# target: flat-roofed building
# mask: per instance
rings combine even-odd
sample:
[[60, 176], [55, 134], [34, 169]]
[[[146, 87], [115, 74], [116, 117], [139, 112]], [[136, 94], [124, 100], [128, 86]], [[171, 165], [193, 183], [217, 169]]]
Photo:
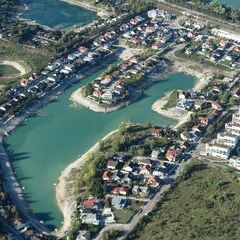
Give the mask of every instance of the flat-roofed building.
[[230, 158], [229, 161], [229, 166], [230, 166], [237, 169], [238, 170], [240, 170], [240, 158], [235, 156], [234, 156]]
[[225, 130], [230, 133], [232, 134], [239, 135], [240, 135], [240, 124], [232, 123], [226, 123], [225, 126]]
[[235, 112], [232, 116], [232, 123], [239, 124], [240, 124], [240, 112], [236, 113]]
[[232, 150], [232, 148], [226, 145], [217, 143], [208, 143], [210, 144], [206, 144], [206, 155], [209, 156], [215, 157], [217, 158], [228, 159], [230, 157]]
[[217, 143], [226, 145], [230, 147], [235, 148], [239, 141], [239, 135], [232, 134], [227, 132], [223, 132], [225, 133], [218, 133], [217, 139]]

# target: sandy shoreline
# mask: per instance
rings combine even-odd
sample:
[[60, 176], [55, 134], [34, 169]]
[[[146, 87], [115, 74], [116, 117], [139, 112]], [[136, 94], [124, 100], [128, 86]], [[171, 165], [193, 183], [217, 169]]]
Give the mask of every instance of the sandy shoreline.
[[[211, 66], [202, 68], [204, 67], [199, 64], [199, 63], [176, 57], [175, 52], [183, 47], [183, 45], [179, 45], [177, 48], [170, 52], [165, 55], [165, 57], [172, 60], [173, 62], [172, 69], [171, 67], [171, 72], [182, 72], [186, 74], [194, 76], [196, 78], [196, 82], [192, 89], [192, 90], [196, 91], [200, 91], [206, 86], [216, 70], [211, 67]], [[180, 126], [190, 120], [191, 112], [175, 109], [177, 108], [171, 108], [166, 110], [163, 108], [167, 101], [171, 93], [170, 93], [165, 96], [161, 98], [154, 102], [152, 106], [152, 110], [165, 117], [167, 117], [178, 121], [176, 125], [174, 125], [174, 129], [178, 128]]]
[[[183, 110], [179, 110], [175, 108], [165, 109], [164, 110], [164, 106], [167, 102], [169, 97], [172, 92], [170, 92], [170, 93], [159, 99], [153, 103], [152, 108], [153, 111], [165, 117], [177, 120], [177, 123], [172, 128], [176, 129], [183, 124], [190, 120], [191, 112]], [[172, 72], [182, 72], [186, 74], [194, 76], [196, 78], [196, 82], [193, 87], [192, 90], [196, 91], [200, 91], [208, 84], [210, 77], [211, 75], [212, 77], [212, 72], [205, 71], [199, 72], [201, 71], [193, 70], [188, 63], [183, 63], [187, 65], [182, 65], [184, 64], [179, 62], [174, 64], [172, 68]]]
[[[74, 216], [75, 207], [76, 205], [75, 200], [70, 197], [67, 190], [67, 180], [70, 176], [71, 172], [74, 168], [80, 168], [85, 164], [88, 159], [89, 155], [94, 154], [99, 148], [99, 142], [98, 142], [93, 146], [84, 154], [79, 158], [65, 168], [62, 172], [60, 177], [59, 178], [59, 182], [56, 187], [56, 197], [58, 205], [64, 216], [64, 222], [62, 228], [60, 229], [59, 230], [57, 234], [61, 237], [66, 231], [70, 229], [72, 220], [72, 216]], [[118, 132], [118, 129], [111, 132], [104, 137], [103, 136], [102, 140], [106, 140], [111, 137]]]
[[86, 2], [85, 2], [78, 0], [59, 0], [65, 2], [66, 2], [70, 4], [78, 6], [92, 11], [96, 12], [99, 17], [105, 18], [110, 16], [111, 15], [109, 11], [108, 13], [106, 10], [88, 3]]
[[[155, 74], [153, 73], [149, 75], [140, 85], [138, 88], [133, 88], [129, 89], [130, 93], [130, 97], [126, 100], [114, 106], [100, 105], [92, 100], [86, 97], [83, 97], [81, 93], [82, 88], [77, 89], [71, 96], [70, 99], [73, 103], [74, 106], [81, 106], [91, 110], [95, 112], [108, 113], [116, 111], [120, 109], [128, 106], [132, 103], [137, 100], [141, 97], [142, 93], [147, 87], [151, 86], [155, 82], [160, 81], [162, 76], [163, 77], [166, 73], [166, 68], [163, 72], [159, 72], [158, 75], [158, 80], [154, 79], [153, 75]], [[119, 54], [119, 58], [123, 60], [124, 61], [128, 60], [134, 56], [135, 55], [143, 51], [142, 49], [138, 49], [130, 48], [129, 46], [125, 45], [115, 45], [120, 49], [125, 49]]]
[[179, 121], [172, 127], [175, 129], [176, 129], [184, 123], [190, 120], [191, 112], [178, 110], [175, 108], [171, 108], [166, 110], [163, 108], [164, 106], [167, 102], [169, 97], [172, 92], [171, 90], [171, 92], [154, 102], [152, 106], [152, 110], [165, 117], [173, 119]]

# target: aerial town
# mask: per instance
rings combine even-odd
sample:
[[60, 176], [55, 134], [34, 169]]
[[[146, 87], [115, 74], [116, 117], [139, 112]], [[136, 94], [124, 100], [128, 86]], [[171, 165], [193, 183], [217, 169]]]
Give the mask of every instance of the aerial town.
[[[0, 0], [0, 178], [0, 239], [65, 239], [69, 240], [154, 239], [196, 239], [221, 239], [215, 229], [208, 232], [201, 231], [209, 222], [216, 221], [217, 206], [223, 205], [224, 213], [219, 219], [218, 227], [225, 239], [239, 239], [238, 231], [223, 229], [233, 212], [239, 212], [239, 196], [236, 190], [239, 186], [240, 156], [240, 13], [239, 8], [203, 1], [199, 7], [196, 2], [170, 0], [164, 1], [123, 0], [111, 1], [55, 1], [49, 4], [49, 9], [59, 8], [65, 11], [92, 14], [89, 20], [79, 25], [68, 18], [66, 12], [55, 18], [61, 21], [70, 21], [73, 26], [63, 29], [46, 22], [23, 16], [35, 9], [32, 1]], [[187, 228], [181, 231], [175, 228], [175, 221], [182, 226], [191, 213], [174, 217], [176, 200], [180, 200], [178, 209], [195, 211], [192, 223], [198, 222], [203, 210], [213, 215], [206, 216], [205, 223], [198, 224], [197, 235]], [[225, 9], [229, 16], [214, 12], [214, 7]], [[44, 4], [39, 0], [38, 11], [47, 11]], [[203, 195], [202, 200], [195, 196], [196, 191]], [[199, 184], [190, 189], [191, 181]], [[240, 215], [236, 215], [233, 221], [240, 221]], [[231, 210], [223, 204], [231, 202]], [[204, 209], [197, 201], [205, 202]], [[188, 194], [189, 199], [181, 199]], [[164, 223], [163, 217], [169, 214]], [[218, 174], [210, 176], [215, 170]]]

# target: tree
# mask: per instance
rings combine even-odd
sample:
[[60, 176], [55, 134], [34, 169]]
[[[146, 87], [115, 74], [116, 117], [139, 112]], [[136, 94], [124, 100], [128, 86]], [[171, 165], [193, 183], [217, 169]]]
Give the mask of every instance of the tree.
[[127, 124], [125, 122], [121, 122], [119, 126], [119, 128], [121, 135], [124, 135], [127, 131]]
[[234, 9], [236, 8], [232, 9], [230, 16], [231, 16], [232, 21], [234, 21], [234, 22], [238, 20], [239, 20], [240, 15], [238, 9]]

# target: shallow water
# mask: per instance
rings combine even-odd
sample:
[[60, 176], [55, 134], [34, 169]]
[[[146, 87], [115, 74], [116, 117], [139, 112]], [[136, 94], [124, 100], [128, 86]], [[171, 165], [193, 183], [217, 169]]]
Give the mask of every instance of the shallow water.
[[69, 28], [69, 27], [86, 25], [97, 18], [96, 13], [80, 7], [58, 0], [38, 0], [36, 1], [32, 0], [28, 0], [27, 3], [28, 9], [23, 13], [22, 17], [36, 22], [37, 23], [47, 26], [51, 28], [60, 29]]

